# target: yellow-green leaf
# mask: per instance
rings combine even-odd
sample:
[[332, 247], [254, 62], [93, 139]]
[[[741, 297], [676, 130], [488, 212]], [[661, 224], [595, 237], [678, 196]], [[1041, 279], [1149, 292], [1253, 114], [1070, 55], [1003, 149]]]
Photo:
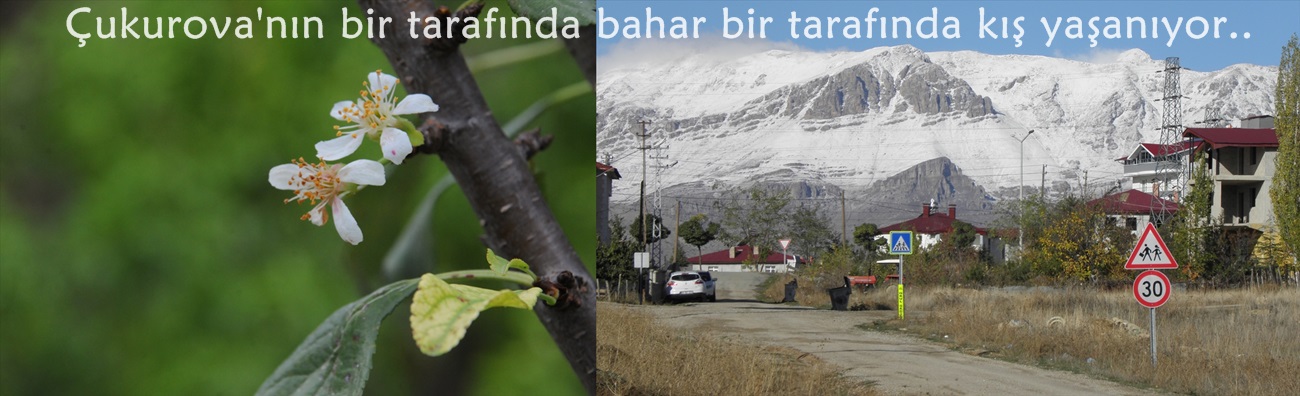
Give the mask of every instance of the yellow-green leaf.
[[508, 262], [508, 267], [511, 268], [519, 269], [523, 271], [529, 271], [529, 266], [523, 260], [516, 258], [512, 259]]
[[500, 274], [505, 274], [511, 266], [509, 261], [497, 255], [489, 248], [486, 254], [487, 260], [489, 264], [489, 268], [493, 271]]
[[[493, 290], [458, 284], [450, 284], [431, 274], [426, 274], [421, 279], [411, 307], [411, 322], [414, 339], [423, 353], [432, 356], [436, 356], [446, 353], [456, 346], [463, 337], [470, 324], [476, 319], [480, 312], [493, 307], [504, 307], [530, 309], [535, 303], [542, 289], [536, 287], [525, 290]], [[489, 250], [489, 257], [495, 256]]]

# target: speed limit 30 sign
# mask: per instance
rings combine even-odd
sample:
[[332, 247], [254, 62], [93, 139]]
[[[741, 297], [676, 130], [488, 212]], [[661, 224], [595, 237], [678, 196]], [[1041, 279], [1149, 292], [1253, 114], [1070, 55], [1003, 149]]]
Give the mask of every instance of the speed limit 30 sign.
[[1135, 297], [1140, 304], [1149, 308], [1156, 308], [1161, 306], [1168, 300], [1171, 289], [1171, 285], [1167, 276], [1160, 272], [1155, 270], [1147, 270], [1138, 275], [1135, 280], [1133, 286], [1133, 292]]

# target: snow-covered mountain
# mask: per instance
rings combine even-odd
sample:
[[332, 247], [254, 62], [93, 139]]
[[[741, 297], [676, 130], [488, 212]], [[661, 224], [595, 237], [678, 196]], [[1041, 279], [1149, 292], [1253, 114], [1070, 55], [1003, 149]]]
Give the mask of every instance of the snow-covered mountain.
[[[970, 51], [925, 53], [911, 46], [884, 47], [858, 52], [810, 52], [794, 50], [771, 50], [731, 56], [684, 46], [678, 51], [660, 51], [652, 60], [603, 63], [598, 76], [598, 160], [610, 159], [630, 181], [641, 179], [639, 120], [650, 119], [648, 145], [663, 148], [650, 156], [664, 157], [656, 185], [680, 195], [709, 195], [724, 187], [758, 182], [833, 185], [851, 197], [868, 191], [873, 184], [928, 160], [946, 156], [965, 175], [989, 190], [994, 198], [1012, 194], [1020, 182], [1020, 139], [1031, 129], [1036, 132], [1023, 143], [1026, 185], [1077, 186], [1086, 172], [1090, 185], [1115, 184], [1123, 169], [1114, 159], [1128, 154], [1136, 143], [1158, 141], [1162, 110], [1163, 60], [1155, 60], [1140, 50], [1125, 51], [1104, 64], [1028, 55], [988, 55]], [[1273, 112], [1276, 67], [1237, 64], [1214, 72], [1182, 70], [1184, 125], [1211, 118], [1232, 119]], [[628, 202], [637, 196], [637, 183], [615, 183], [614, 202]]]

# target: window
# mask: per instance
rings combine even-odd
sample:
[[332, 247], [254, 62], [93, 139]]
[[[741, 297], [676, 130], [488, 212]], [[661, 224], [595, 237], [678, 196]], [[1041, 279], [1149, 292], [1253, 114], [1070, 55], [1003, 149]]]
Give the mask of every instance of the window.
[[1125, 219], [1125, 226], [1128, 230], [1132, 231], [1136, 231], [1137, 229], [1137, 219], [1132, 217], [1130, 217]]
[[696, 273], [681, 273], [683, 274], [678, 274], [671, 277], [671, 280], [676, 281], [691, 281], [700, 279], [700, 275]]
[[1250, 165], [1254, 165], [1258, 164], [1257, 149], [1256, 147], [1251, 147], [1250, 152]]

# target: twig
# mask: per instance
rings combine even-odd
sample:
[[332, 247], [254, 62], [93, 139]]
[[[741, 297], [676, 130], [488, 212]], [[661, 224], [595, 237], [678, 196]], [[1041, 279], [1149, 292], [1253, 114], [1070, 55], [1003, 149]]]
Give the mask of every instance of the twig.
[[[425, 125], [437, 124], [438, 133], [428, 149], [438, 154], [454, 176], [480, 220], [494, 250], [508, 257], [519, 257], [531, 265], [541, 279], [570, 289], [562, 291], [571, 303], [536, 307], [536, 313], [588, 392], [595, 394], [595, 298], [589, 287], [592, 278], [548, 208], [521, 152], [506, 136], [493, 118], [482, 94], [457, 46], [462, 39], [410, 39], [403, 23], [386, 25], [385, 38], [372, 40], [386, 55], [408, 92], [428, 94], [441, 107], [439, 111], [425, 116]], [[362, 8], [374, 8], [376, 17], [388, 17], [405, 22], [412, 12], [421, 21], [428, 17], [440, 17], [446, 23], [452, 15], [450, 9], [419, 0], [358, 0]], [[456, 14], [475, 15], [482, 5], [471, 5]], [[574, 126], [586, 130], [590, 125]], [[423, 31], [423, 26], [416, 26], [416, 31]]]

